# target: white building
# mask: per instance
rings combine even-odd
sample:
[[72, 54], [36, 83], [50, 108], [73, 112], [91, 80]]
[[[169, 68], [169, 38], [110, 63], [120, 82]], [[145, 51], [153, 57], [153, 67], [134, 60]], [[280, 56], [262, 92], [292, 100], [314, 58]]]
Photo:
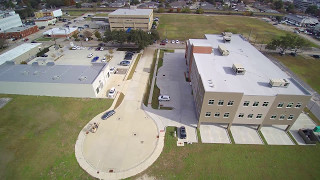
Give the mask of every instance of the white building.
[[0, 55], [0, 65], [4, 64], [7, 61], [12, 61], [18, 64], [29, 59], [31, 57], [37, 54], [41, 48], [41, 43], [25, 43], [18, 46]]
[[43, 33], [43, 35], [46, 35], [52, 37], [60, 38], [61, 37], [69, 37], [73, 35], [73, 34], [78, 32], [78, 28], [54, 28], [52, 29], [51, 29]]
[[33, 95], [48, 96], [71, 97], [75, 97], [92, 98], [101, 97], [104, 91], [102, 91], [110, 75], [108, 65], [104, 63], [96, 63], [90, 66], [80, 65], [54, 65], [53, 63], [49, 63], [46, 65], [38, 65], [36, 62], [31, 65], [17, 65], [6, 63], [0, 66], [0, 93], [11, 94]]
[[44, 16], [46, 17], [42, 17], [34, 20], [36, 25], [38, 26], [38, 27], [51, 25], [55, 25], [55, 24], [57, 21], [55, 17], [49, 16]]
[[0, 32], [2, 32], [14, 27], [22, 26], [22, 22], [21, 21], [20, 16], [13, 11], [7, 12], [9, 11], [0, 11]]

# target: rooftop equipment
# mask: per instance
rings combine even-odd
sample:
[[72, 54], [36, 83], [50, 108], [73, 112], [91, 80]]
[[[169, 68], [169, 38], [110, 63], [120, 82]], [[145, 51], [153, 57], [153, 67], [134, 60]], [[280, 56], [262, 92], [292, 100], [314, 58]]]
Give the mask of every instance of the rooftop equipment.
[[230, 42], [231, 40], [231, 36], [224, 36], [223, 38], [224, 42]]
[[288, 87], [290, 83], [289, 84], [288, 80], [284, 79], [270, 79], [270, 80], [269, 84], [273, 87]]
[[227, 56], [231, 53], [224, 47], [226, 46], [220, 45], [218, 45], [218, 48], [220, 52], [223, 56]]
[[246, 70], [244, 68], [241, 64], [233, 64], [232, 68], [237, 75], [241, 75], [245, 74]]
[[222, 32], [222, 35], [225, 36], [231, 37], [233, 33], [231, 32]]

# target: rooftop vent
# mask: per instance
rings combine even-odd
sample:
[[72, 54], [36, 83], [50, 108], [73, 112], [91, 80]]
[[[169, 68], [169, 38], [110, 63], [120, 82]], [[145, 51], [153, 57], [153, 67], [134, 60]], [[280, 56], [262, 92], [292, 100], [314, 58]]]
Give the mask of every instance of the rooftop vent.
[[212, 88], [214, 87], [213, 83], [211, 79], [208, 80], [209, 87], [213, 87]]
[[58, 75], [54, 76], [53, 75], [52, 79], [55, 80], [59, 79], [61, 77]]
[[224, 47], [226, 46], [220, 45], [218, 45], [218, 48], [220, 52], [223, 56], [227, 56], [231, 53]]
[[82, 76], [78, 78], [80, 79], [78, 80], [83, 81], [87, 79], [87, 77], [86, 76]]
[[241, 75], [245, 74], [246, 70], [244, 68], [241, 64], [233, 64], [232, 68], [237, 75]]
[[270, 80], [269, 84], [273, 87], [288, 87], [290, 83], [289, 83], [287, 79], [270, 79]]

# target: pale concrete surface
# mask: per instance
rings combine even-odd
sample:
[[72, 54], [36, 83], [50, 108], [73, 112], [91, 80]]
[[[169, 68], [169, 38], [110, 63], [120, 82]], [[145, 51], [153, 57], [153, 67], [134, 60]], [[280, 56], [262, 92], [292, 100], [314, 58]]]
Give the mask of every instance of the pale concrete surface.
[[0, 98], [0, 109], [4, 107], [8, 102], [10, 102], [12, 98]]
[[265, 139], [269, 145], [295, 145], [288, 135], [285, 131], [285, 130], [287, 126], [285, 125], [275, 125], [271, 126], [265, 126], [261, 128], [261, 131]]
[[257, 127], [256, 126], [242, 125], [232, 125], [230, 129], [235, 143], [238, 144], [263, 144], [263, 142], [257, 131]]
[[202, 124], [200, 125], [200, 129], [201, 139], [202, 143], [220, 143], [229, 144], [231, 143], [226, 127], [216, 124], [217, 125], [212, 124], [208, 125], [209, 124]]
[[306, 115], [307, 114], [301, 113], [300, 115], [289, 131], [292, 135], [296, 141], [299, 145], [307, 145], [299, 134], [298, 131], [300, 129], [315, 129], [313, 128], [317, 125], [312, 121], [313, 120]]
[[188, 69], [185, 63], [184, 54], [184, 50], [176, 50], [175, 48], [175, 53], [165, 53], [164, 58], [163, 66], [159, 68], [157, 76], [156, 84], [160, 89], [160, 93], [170, 95], [171, 100], [168, 102], [160, 102], [160, 104], [166, 107], [173, 107], [173, 110], [160, 110], [152, 109], [151, 106], [145, 107], [144, 108], [148, 115], [155, 119], [159, 121], [159, 128], [163, 129], [167, 126], [175, 126], [177, 127], [186, 126], [187, 138], [181, 141], [188, 142], [198, 142], [196, 127], [197, 127], [197, 119], [195, 114], [195, 110], [193, 98], [191, 92], [191, 88], [188, 82], [185, 81], [184, 72]]
[[[102, 113], [98, 115], [88, 123], [98, 122], [100, 125], [96, 133], [85, 134], [86, 126], [80, 133], [75, 148], [76, 157], [81, 167], [94, 177], [102, 179], [123, 179], [137, 174], [148, 168], [160, 155], [164, 145], [164, 136], [165, 132], [158, 129], [155, 121], [148, 117], [146, 113], [141, 110], [141, 102], [146, 83], [148, 79], [148, 73], [142, 71], [145, 67], [150, 66], [151, 60], [153, 56], [154, 49], [147, 49], [140, 60], [132, 80], [124, 82], [119, 91], [123, 92], [126, 95], [121, 105], [116, 110], [116, 114], [106, 120], [100, 120]], [[110, 110], [114, 107], [116, 100], [115, 100]], [[114, 171], [111, 174], [110, 170]]]

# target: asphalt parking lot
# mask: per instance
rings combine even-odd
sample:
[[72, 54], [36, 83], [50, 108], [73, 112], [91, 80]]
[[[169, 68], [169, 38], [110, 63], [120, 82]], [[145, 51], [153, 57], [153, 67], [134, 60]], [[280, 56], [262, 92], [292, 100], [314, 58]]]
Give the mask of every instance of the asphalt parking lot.
[[298, 144], [301, 145], [307, 145], [301, 137], [298, 132], [299, 129], [315, 129], [313, 128], [317, 125], [306, 115], [307, 114], [301, 113], [299, 117], [298, 117], [296, 121], [289, 131], [295, 139]]
[[261, 128], [261, 131], [265, 139], [269, 145], [294, 145], [293, 141], [291, 140], [289, 136], [285, 131], [285, 130], [287, 126], [285, 125], [275, 125], [271, 126], [265, 126]]
[[202, 143], [218, 143], [229, 144], [231, 143], [228, 132], [227, 133], [226, 125], [216, 124], [202, 124], [200, 125], [200, 129], [201, 139]]
[[230, 129], [235, 143], [238, 144], [263, 144], [263, 142], [260, 136], [257, 131], [257, 126], [243, 125], [232, 125]]

